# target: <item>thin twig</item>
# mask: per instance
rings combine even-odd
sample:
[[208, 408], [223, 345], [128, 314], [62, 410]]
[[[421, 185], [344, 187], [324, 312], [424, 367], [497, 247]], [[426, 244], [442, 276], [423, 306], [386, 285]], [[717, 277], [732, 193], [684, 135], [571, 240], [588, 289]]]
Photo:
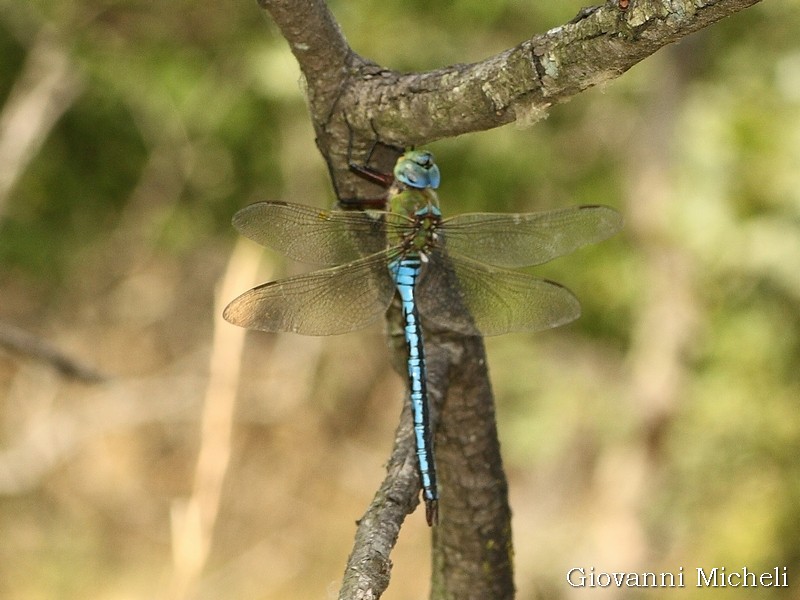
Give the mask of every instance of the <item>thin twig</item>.
[[64, 374], [89, 383], [95, 383], [107, 380], [106, 376], [93, 368], [70, 356], [49, 342], [24, 330], [10, 324], [0, 323], [0, 346], [10, 351], [24, 355], [49, 364]]

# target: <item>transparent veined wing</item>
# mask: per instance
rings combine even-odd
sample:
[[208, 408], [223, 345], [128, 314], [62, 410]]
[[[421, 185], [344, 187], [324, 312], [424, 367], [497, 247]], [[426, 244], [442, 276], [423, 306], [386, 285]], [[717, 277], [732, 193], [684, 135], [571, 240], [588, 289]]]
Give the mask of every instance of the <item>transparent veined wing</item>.
[[580, 316], [580, 303], [569, 290], [554, 282], [534, 277], [525, 273], [506, 270], [437, 249], [429, 253], [419, 283], [418, 300], [420, 313], [437, 326], [468, 335], [497, 335], [517, 331], [537, 331], [555, 327], [572, 321]]
[[329, 335], [345, 333], [368, 326], [385, 313], [394, 293], [394, 285], [387, 266], [390, 252], [384, 251], [344, 265], [263, 284], [241, 295], [228, 305], [223, 314], [224, 318], [231, 323], [246, 328], [272, 332], [284, 331], [308, 335]]
[[448, 252], [497, 266], [511, 268], [541, 264], [571, 252], [584, 245], [601, 241], [617, 233], [622, 227], [622, 216], [613, 209], [603, 206], [582, 206], [559, 210], [536, 213], [510, 214], [494, 213], [469, 213], [446, 219], [443, 223], [444, 237]]
[[236, 213], [232, 223], [238, 231], [253, 241], [278, 251], [294, 260], [317, 265], [335, 265], [353, 261], [378, 252], [386, 248], [386, 238], [381, 213], [372, 213], [353, 211], [330, 211], [307, 206], [280, 202], [261, 202], [247, 206]]

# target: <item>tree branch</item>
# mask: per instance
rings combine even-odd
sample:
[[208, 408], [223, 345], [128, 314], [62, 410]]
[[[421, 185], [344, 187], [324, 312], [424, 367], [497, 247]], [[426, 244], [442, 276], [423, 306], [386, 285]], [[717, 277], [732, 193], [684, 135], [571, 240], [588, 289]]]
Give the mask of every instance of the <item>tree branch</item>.
[[[615, 2], [583, 11], [570, 22], [533, 37], [513, 48], [477, 63], [451, 66], [426, 73], [402, 74], [383, 70], [380, 77], [368, 76], [361, 85], [350, 87], [366, 114], [383, 139], [397, 145], [429, 143], [433, 140], [496, 127], [522, 118], [530, 124], [544, 117], [550, 106], [567, 100], [586, 89], [612, 80], [661, 48], [761, 0], [675, 0], [668, 2], [657, 0], [638, 0], [628, 11], [619, 11]], [[366, 128], [370, 123], [352, 120], [352, 124]]]
[[347, 43], [338, 25], [323, 0], [305, 0], [297, 2], [289, 0], [258, 0], [261, 7], [268, 11], [289, 44], [294, 55], [308, 84], [307, 93], [315, 125], [319, 122], [325, 122], [338, 97], [338, 91], [351, 76], [347, 68], [349, 60], [356, 55]]
[[339, 596], [339, 600], [349, 600], [353, 598], [379, 598], [389, 585], [391, 569], [390, 553], [396, 543], [403, 520], [419, 503], [419, 483], [410, 414], [410, 403], [406, 401], [397, 431], [393, 451], [387, 466], [387, 475], [362, 519], [358, 523], [353, 550], [348, 560]]
[[50, 365], [62, 373], [88, 383], [96, 383], [104, 381], [108, 378], [90, 366], [62, 351], [45, 339], [34, 335], [22, 329], [6, 323], [0, 323], [0, 348], [5, 348], [11, 351], [31, 357]]
[[623, 12], [613, 0], [602, 6], [585, 9], [568, 23], [534, 36], [515, 47], [476, 63], [454, 65], [427, 72], [403, 74], [380, 66], [357, 55], [349, 46], [322, 0], [296, 2], [261, 0], [290, 44], [308, 84], [309, 103], [319, 148], [328, 163], [340, 197], [358, 197], [370, 193], [370, 189], [347, 170], [348, 126], [356, 130], [356, 146], [365, 147], [376, 137], [399, 148], [421, 145], [443, 138], [494, 128], [518, 120], [530, 125], [545, 117], [549, 108], [595, 85], [611, 81], [659, 49], [761, 0], [638, 0]]
[[[351, 50], [322, 0], [260, 0], [288, 41], [307, 81], [309, 105], [318, 147], [327, 162], [339, 200], [374, 197], [378, 192], [347, 169], [351, 150], [365, 153], [378, 140], [386, 151], [373, 156], [372, 166], [389, 172], [401, 148], [519, 121], [529, 125], [544, 117], [551, 106], [566, 101], [589, 87], [610, 81], [661, 48], [761, 0], [620, 0], [582, 10], [574, 19], [478, 63], [450, 66], [423, 73], [402, 74], [368, 61]], [[513, 598], [510, 522], [506, 483], [500, 458], [484, 349], [480, 338], [458, 338], [446, 333], [426, 331], [429, 383], [434, 415], [441, 415], [435, 435], [440, 482], [442, 523], [434, 532], [433, 597], [484, 598]], [[415, 471], [410, 423], [405, 411], [386, 478], [359, 527], [339, 598], [379, 597], [388, 585], [391, 564], [389, 556], [405, 516], [418, 504], [419, 482]], [[395, 360], [400, 364], [405, 351], [396, 343]]]

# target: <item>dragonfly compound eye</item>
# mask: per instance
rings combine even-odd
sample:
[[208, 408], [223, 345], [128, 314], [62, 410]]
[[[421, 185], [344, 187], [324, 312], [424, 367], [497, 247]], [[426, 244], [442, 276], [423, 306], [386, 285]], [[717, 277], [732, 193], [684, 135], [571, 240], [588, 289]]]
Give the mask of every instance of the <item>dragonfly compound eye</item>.
[[437, 189], [440, 182], [440, 173], [438, 167], [435, 163], [432, 153], [425, 151], [409, 151], [400, 158], [397, 163], [394, 172], [395, 178], [399, 181], [407, 185], [418, 189], [429, 188]]

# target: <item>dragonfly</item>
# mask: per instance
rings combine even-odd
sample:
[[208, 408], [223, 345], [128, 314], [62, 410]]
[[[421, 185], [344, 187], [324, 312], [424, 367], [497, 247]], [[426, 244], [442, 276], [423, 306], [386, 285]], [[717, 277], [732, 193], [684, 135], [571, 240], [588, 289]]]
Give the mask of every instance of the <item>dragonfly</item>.
[[[281, 202], [258, 202], [238, 211], [232, 223], [241, 234], [292, 259], [326, 268], [256, 286], [229, 303], [222, 316], [232, 324], [269, 332], [288, 332], [316, 336], [342, 334], [369, 326], [385, 314], [395, 295], [399, 295], [407, 354], [408, 383], [418, 467], [428, 525], [438, 523], [438, 492], [428, 396], [423, 329], [432, 327], [468, 336], [490, 336], [520, 331], [540, 331], [571, 322], [580, 316], [580, 303], [566, 287], [514, 269], [541, 264], [616, 234], [621, 228], [621, 215], [610, 207], [595, 205], [532, 213], [467, 213], [443, 219], [436, 190], [440, 183], [440, 172], [431, 151], [413, 149], [402, 154], [386, 181], [390, 183], [384, 210], [337, 211]], [[367, 172], [369, 178], [378, 181], [381, 177]]]

